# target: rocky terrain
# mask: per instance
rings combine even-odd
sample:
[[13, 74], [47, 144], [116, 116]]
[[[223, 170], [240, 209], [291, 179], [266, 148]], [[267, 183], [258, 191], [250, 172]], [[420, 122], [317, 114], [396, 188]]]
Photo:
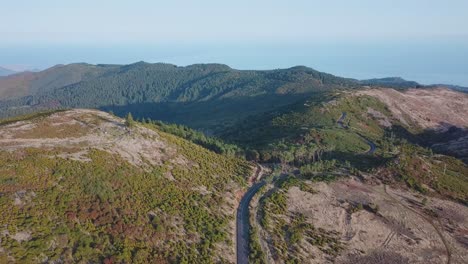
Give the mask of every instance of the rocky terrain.
[[463, 128], [468, 128], [468, 99], [468, 94], [454, 91], [444, 88], [420, 89], [411, 89], [404, 91], [399, 91], [387, 88], [385, 89], [370, 89], [357, 93], [360, 95], [369, 95], [375, 97], [385, 104], [391, 112], [394, 118], [403, 124], [424, 130], [435, 130], [439, 132], [444, 132], [453, 126]]
[[379, 112], [373, 112], [373, 109], [369, 109], [369, 114], [376, 119], [387, 128], [391, 128], [393, 124], [398, 123], [415, 135], [413, 138], [418, 143], [431, 148], [438, 152], [451, 155], [462, 159], [468, 163], [468, 114], [468, 94], [451, 90], [444, 88], [432, 88], [430, 89], [411, 89], [404, 91], [399, 91], [391, 89], [370, 89], [358, 92], [357, 95], [368, 95], [376, 98], [380, 101], [385, 104], [386, 108], [391, 112], [391, 116], [386, 116]]
[[[255, 206], [260, 208], [253, 211], [258, 217], [257, 225], [261, 232], [260, 240], [269, 263], [284, 263], [290, 261], [301, 263], [467, 263], [468, 245], [466, 241], [468, 209], [464, 206], [448, 200], [436, 198], [430, 198], [420, 194], [399, 188], [395, 189], [380, 183], [365, 181], [355, 178], [349, 178], [328, 183], [314, 183], [307, 181], [300, 184], [293, 184], [277, 189], [273, 188], [259, 196], [260, 202]], [[284, 209], [280, 209], [283, 203]]]

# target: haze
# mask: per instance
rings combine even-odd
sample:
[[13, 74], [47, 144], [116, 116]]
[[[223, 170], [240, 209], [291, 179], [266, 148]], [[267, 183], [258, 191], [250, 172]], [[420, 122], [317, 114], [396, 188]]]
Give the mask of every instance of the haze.
[[468, 85], [468, 33], [466, 12], [468, 5], [467, 1], [394, 1], [386, 3], [374, 1], [207, 1], [52, 1], [31, 1], [21, 0], [2, 3], [0, 58], [0, 66], [19, 69], [45, 68], [56, 64], [77, 62], [100, 63], [130, 63], [141, 60], [152, 62], [165, 62], [183, 65], [195, 63], [218, 62], [242, 69], [266, 69], [304, 65], [335, 74], [355, 78], [366, 78], [390, 76], [400, 76], [426, 84], [441, 83]]

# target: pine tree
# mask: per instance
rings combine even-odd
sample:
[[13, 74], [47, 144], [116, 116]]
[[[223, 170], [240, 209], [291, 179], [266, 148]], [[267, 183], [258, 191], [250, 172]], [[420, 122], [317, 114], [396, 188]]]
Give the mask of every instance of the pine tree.
[[135, 124], [135, 122], [131, 113], [129, 112], [126, 117], [125, 124], [128, 127], [133, 127]]

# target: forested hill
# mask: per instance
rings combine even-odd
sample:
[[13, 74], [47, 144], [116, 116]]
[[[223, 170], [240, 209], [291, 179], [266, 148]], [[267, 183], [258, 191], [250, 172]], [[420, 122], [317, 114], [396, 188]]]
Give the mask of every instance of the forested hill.
[[386, 78], [382, 78], [363, 80], [361, 82], [362, 85], [367, 86], [379, 86], [391, 88], [398, 88], [402, 89], [407, 88], [415, 88], [420, 87], [422, 86], [418, 83], [414, 81], [409, 81], [404, 79], [400, 77], [388, 77]]
[[[301, 66], [285, 69], [263, 71], [237, 70], [221, 64], [199, 64], [181, 67], [170, 64], [137, 62], [129, 65], [105, 65], [73, 64], [54, 67], [30, 77], [26, 81], [19, 76], [15, 78], [0, 79], [0, 95], [9, 89], [9, 97], [0, 97], [0, 117], [6, 117], [45, 109], [68, 108], [97, 108], [123, 115], [130, 111], [138, 117], [147, 117], [186, 124], [199, 128], [204, 128], [225, 122], [232, 122], [246, 116], [275, 109], [278, 107], [290, 104], [310, 93], [359, 87], [359, 81], [335, 76]], [[13, 93], [21, 90], [20, 94]]]

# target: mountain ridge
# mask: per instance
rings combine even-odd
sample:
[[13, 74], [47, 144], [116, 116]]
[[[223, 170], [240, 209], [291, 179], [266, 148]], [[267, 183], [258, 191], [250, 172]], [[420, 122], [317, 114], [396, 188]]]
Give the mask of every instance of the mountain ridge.
[[[183, 112], [195, 112], [208, 110], [201, 102], [207, 102], [210, 107], [218, 108], [230, 116], [234, 107], [249, 104], [245, 109], [240, 108], [237, 118], [260, 112], [269, 111], [278, 106], [290, 104], [307, 94], [338, 89], [345, 89], [359, 87], [359, 83], [355, 80], [339, 77], [304, 67], [296, 67], [285, 69], [263, 71], [245, 70], [237, 70], [222, 64], [198, 64], [181, 67], [171, 64], [138, 62], [130, 65], [93, 65], [81, 64], [59, 65], [51, 69], [36, 73], [31, 73], [23, 80], [18, 76], [0, 80], [0, 116], [5, 117], [42, 110], [62, 108], [98, 108], [114, 112], [122, 116], [132, 109], [137, 108], [136, 117], [148, 117], [161, 120], [166, 113], [172, 111], [172, 116], [179, 116], [183, 118]], [[262, 102], [253, 105], [253, 101]], [[195, 122], [201, 121], [201, 115]], [[137, 104], [139, 107], [130, 107]]]

